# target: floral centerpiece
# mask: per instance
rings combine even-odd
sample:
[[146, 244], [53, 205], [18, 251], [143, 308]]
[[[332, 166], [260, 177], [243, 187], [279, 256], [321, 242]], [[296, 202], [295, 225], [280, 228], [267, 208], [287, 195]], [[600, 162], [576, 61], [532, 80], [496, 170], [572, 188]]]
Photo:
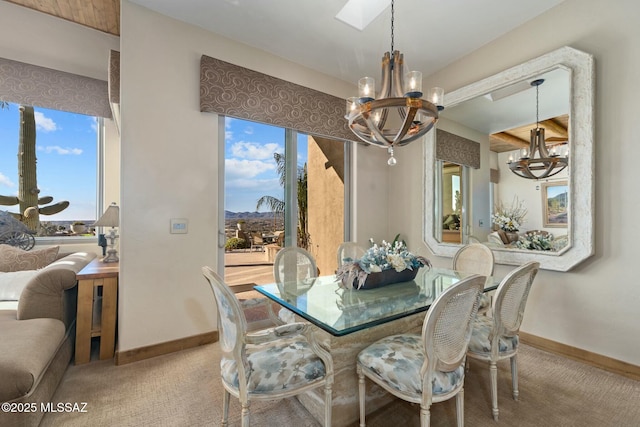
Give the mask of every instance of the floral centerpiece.
[[431, 267], [431, 263], [425, 258], [409, 252], [404, 241], [398, 240], [399, 234], [392, 244], [384, 241], [379, 245], [370, 239], [371, 246], [360, 259], [353, 260], [349, 259], [336, 271], [336, 278], [341, 281], [341, 286], [348, 289], [354, 288], [359, 289], [373, 288], [393, 283], [413, 280], [419, 268], [424, 266]]
[[495, 207], [494, 212], [491, 218], [493, 223], [506, 232], [517, 232], [523, 223], [524, 223], [527, 210], [524, 206], [523, 202], [519, 201], [516, 195], [511, 206], [507, 207], [500, 203]]

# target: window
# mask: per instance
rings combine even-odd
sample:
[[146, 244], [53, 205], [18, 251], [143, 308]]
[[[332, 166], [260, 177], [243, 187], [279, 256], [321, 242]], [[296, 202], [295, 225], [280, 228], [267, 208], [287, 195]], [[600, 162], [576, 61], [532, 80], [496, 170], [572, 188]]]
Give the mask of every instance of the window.
[[[227, 117], [224, 121], [225, 133], [224, 164], [225, 245], [227, 252], [225, 263], [227, 267], [246, 262], [249, 257], [245, 252], [260, 251], [266, 252], [259, 260], [264, 264], [279, 246], [297, 246], [307, 249], [315, 258], [321, 272], [333, 272], [336, 268], [336, 250], [345, 239], [345, 212], [348, 198], [345, 194], [345, 173], [348, 169], [345, 143], [295, 132], [291, 130]], [[252, 277], [252, 283], [266, 283], [274, 281], [268, 267], [264, 278]], [[232, 281], [233, 271], [228, 268], [225, 272], [227, 282]]]
[[[26, 190], [20, 187], [28, 185], [30, 179], [34, 180], [39, 190], [37, 197], [39, 212], [35, 222], [23, 218], [23, 222], [36, 232], [37, 238], [49, 237], [94, 236], [91, 225], [97, 220], [99, 185], [97, 169], [99, 158], [99, 138], [103, 120], [96, 117], [37, 107], [23, 107], [13, 103], [2, 103], [0, 110], [0, 209], [16, 214], [22, 214], [20, 205], [15, 202]], [[27, 127], [30, 123], [35, 131], [35, 164], [26, 151], [22, 158], [19, 154], [21, 127], [21, 113]], [[23, 167], [26, 174], [22, 180], [18, 170]], [[24, 145], [34, 144], [26, 137]]]

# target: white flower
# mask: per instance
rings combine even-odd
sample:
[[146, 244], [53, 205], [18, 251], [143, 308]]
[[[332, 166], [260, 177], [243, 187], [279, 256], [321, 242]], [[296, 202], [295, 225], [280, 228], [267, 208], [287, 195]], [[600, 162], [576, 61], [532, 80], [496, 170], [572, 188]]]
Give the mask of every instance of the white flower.
[[495, 207], [495, 211], [492, 217], [492, 222], [504, 230], [512, 232], [519, 230], [524, 221], [527, 211], [522, 202], [518, 201], [517, 197], [515, 197], [511, 207], [506, 207], [501, 203]]
[[387, 254], [387, 259], [393, 268], [398, 272], [400, 272], [406, 269], [406, 264], [404, 259], [401, 255], [393, 254], [389, 254], [388, 256]]
[[369, 268], [370, 272], [374, 273], [379, 272], [383, 271], [382, 270], [380, 266], [373, 264], [369, 266]]

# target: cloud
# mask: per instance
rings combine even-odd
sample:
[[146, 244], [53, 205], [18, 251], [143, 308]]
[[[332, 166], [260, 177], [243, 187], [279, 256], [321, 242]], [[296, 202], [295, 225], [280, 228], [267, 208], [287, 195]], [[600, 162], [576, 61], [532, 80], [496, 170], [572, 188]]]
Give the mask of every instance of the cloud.
[[95, 132], [99, 131], [98, 130], [98, 118], [96, 117], [89, 117], [91, 129]]
[[38, 146], [38, 151], [43, 151], [48, 154], [54, 152], [60, 155], [81, 155], [83, 152], [83, 150], [79, 148], [63, 148], [59, 146], [48, 146], [44, 147]]
[[50, 132], [58, 130], [58, 128], [55, 122], [51, 118], [45, 117], [43, 113], [35, 111], [34, 114], [36, 125], [36, 130], [41, 130], [45, 132]]
[[246, 179], [252, 178], [264, 172], [275, 171], [275, 166], [272, 161], [269, 163], [258, 160], [234, 159], [225, 159], [225, 175], [228, 182], [234, 180], [243, 178]]
[[231, 129], [231, 125], [232, 123], [235, 119], [229, 117], [225, 117], [225, 140], [228, 141], [232, 139], [234, 134], [232, 130]]
[[10, 179], [0, 172], [0, 185], [2, 185], [8, 187], [14, 187], [15, 185]]
[[265, 159], [272, 159], [274, 153], [281, 149], [279, 144], [275, 143], [268, 143], [264, 144], [252, 142], [247, 142], [241, 141], [233, 144], [230, 149], [231, 154], [235, 157], [250, 159], [264, 160]]
[[243, 178], [232, 179], [225, 182], [226, 191], [235, 190], [260, 190], [266, 194], [275, 191], [282, 191], [282, 189], [277, 178], [267, 179], [248, 179], [243, 177]]
[[250, 135], [251, 135], [255, 132], [254, 131], [252, 126], [247, 126], [246, 128], [245, 126], [244, 133]]

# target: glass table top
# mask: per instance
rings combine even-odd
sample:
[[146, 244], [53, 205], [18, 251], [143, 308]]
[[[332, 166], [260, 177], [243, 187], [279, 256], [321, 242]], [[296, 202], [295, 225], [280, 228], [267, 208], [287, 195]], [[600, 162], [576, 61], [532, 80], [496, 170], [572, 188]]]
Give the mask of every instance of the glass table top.
[[[341, 336], [427, 310], [433, 302], [443, 291], [471, 274], [440, 268], [421, 268], [414, 280], [366, 290], [345, 289], [340, 286], [335, 276], [323, 276], [298, 282], [254, 286], [255, 290], [284, 306], [305, 319], [335, 336]], [[492, 277], [487, 277], [485, 284], [485, 292], [496, 289], [500, 281]]]

